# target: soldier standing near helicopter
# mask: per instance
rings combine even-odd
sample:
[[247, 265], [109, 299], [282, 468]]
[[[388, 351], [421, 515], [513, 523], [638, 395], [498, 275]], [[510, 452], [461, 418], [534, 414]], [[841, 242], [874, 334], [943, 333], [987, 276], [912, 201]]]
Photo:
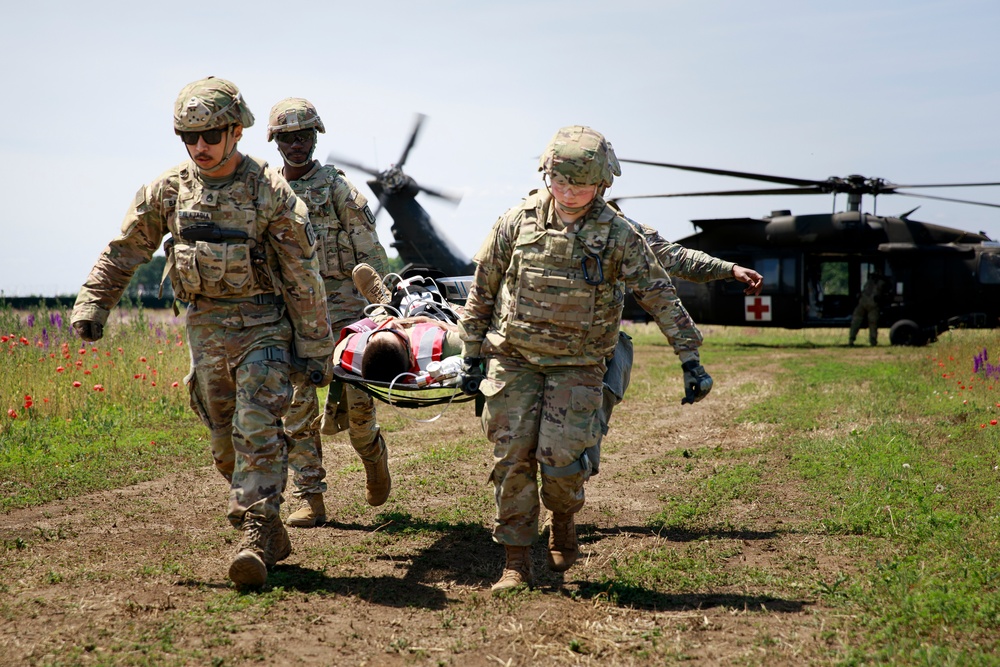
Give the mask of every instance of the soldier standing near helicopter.
[[[311, 222], [316, 232], [320, 272], [326, 288], [328, 317], [335, 335], [346, 325], [362, 317], [366, 301], [356, 288], [351, 272], [358, 263], [369, 264], [382, 274], [387, 270], [387, 255], [377, 236], [374, 217], [365, 198], [347, 179], [342, 171], [313, 159], [317, 133], [325, 133], [325, 127], [314, 105], [303, 98], [287, 98], [273, 105], [269, 117], [267, 140], [274, 140], [284, 163], [282, 172], [296, 193], [307, 205]], [[312, 527], [327, 520], [323, 496], [326, 490], [320, 432], [333, 435], [347, 428], [351, 443], [364, 463], [366, 474], [366, 500], [371, 505], [382, 505], [389, 495], [391, 484], [386, 446], [377, 423], [374, 400], [362, 391], [338, 381], [331, 383], [320, 427], [317, 391], [301, 373], [293, 373], [294, 394], [284, 425], [289, 441], [288, 461], [293, 473], [293, 494], [299, 507], [285, 519], [288, 526]]]
[[318, 384], [329, 383], [333, 370], [328, 360], [334, 348], [316, 256], [316, 239], [305, 207], [285, 181], [264, 162], [237, 152], [237, 142], [255, 120], [236, 86], [227, 80], [209, 77], [184, 86], [174, 105], [174, 130], [185, 144], [190, 160], [171, 169], [139, 190], [119, 234], [104, 250], [79, 293], [71, 320], [74, 330], [86, 341], [100, 340], [108, 317], [138, 265], [148, 261], [167, 233], [172, 235], [167, 267], [177, 298], [187, 303], [186, 324], [192, 367], [186, 379], [194, 411], [210, 429], [212, 453], [218, 470], [231, 482], [228, 518], [243, 534], [227, 574], [239, 587], [265, 584], [268, 568], [291, 554], [291, 544], [279, 516], [285, 482], [285, 439], [280, 425], [292, 395], [289, 372], [293, 357], [303, 358], [308, 377]]
[[711, 380], [700, 363], [698, 349], [703, 338], [678, 299], [672, 283], [640, 233], [601, 197], [621, 169], [611, 146], [600, 133], [581, 125], [560, 129], [542, 155], [540, 166], [547, 190], [531, 192], [525, 200], [500, 217], [476, 257], [477, 266], [460, 327], [466, 366], [471, 371], [485, 363], [483, 428], [494, 447], [493, 481], [497, 508], [493, 539], [505, 547], [505, 568], [494, 592], [534, 583], [529, 549], [537, 534], [539, 510], [538, 474], [541, 467], [541, 501], [553, 512], [547, 552], [550, 570], [561, 572], [575, 564], [578, 554], [574, 516], [584, 505], [584, 484], [590, 473], [589, 467], [565, 476], [549, 475], [545, 469], [572, 466], [601, 438], [600, 411], [605, 361], [616, 347], [626, 286], [631, 288], [638, 302], [651, 313], [680, 356], [688, 400], [699, 401], [711, 389]]
[[864, 286], [857, 305], [853, 312], [850, 326], [848, 346], [853, 346], [863, 322], [867, 319], [869, 331], [869, 342], [871, 346], [877, 346], [877, 336], [880, 301], [888, 291], [889, 285], [888, 279], [879, 272], [874, 271], [869, 276]]

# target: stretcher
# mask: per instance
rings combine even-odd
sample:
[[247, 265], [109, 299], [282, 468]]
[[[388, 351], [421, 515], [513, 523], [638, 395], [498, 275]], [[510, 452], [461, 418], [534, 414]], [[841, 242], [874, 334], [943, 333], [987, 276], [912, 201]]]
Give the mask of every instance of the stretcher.
[[404, 373], [398, 381], [384, 382], [368, 380], [339, 366], [334, 369], [334, 377], [361, 390], [378, 400], [400, 408], [418, 408], [467, 402], [477, 399], [480, 378], [476, 376], [459, 376], [450, 380], [454, 381], [444, 385], [417, 381], [418, 377], [411, 373]]

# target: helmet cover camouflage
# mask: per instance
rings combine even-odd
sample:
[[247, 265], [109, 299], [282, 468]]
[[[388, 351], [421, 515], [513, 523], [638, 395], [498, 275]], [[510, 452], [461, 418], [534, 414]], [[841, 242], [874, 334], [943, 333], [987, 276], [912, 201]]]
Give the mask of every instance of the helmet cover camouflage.
[[614, 176], [619, 176], [621, 172], [620, 165], [611, 145], [602, 134], [588, 127], [578, 125], [561, 128], [552, 139], [541, 156], [538, 170], [547, 174], [558, 173], [574, 184], [583, 185], [599, 185], [607, 188], [612, 184]]
[[224, 79], [211, 76], [189, 84], [183, 88], [177, 98], [174, 108], [174, 128], [176, 133], [191, 131], [199, 132], [206, 130], [226, 127], [237, 123], [247, 129], [254, 124], [254, 118], [236, 85]]
[[325, 133], [325, 127], [314, 105], [306, 99], [300, 98], [287, 98], [275, 104], [270, 111], [267, 134], [267, 140], [271, 141], [275, 134], [286, 132], [294, 132], [305, 129], [314, 128], [321, 133]]

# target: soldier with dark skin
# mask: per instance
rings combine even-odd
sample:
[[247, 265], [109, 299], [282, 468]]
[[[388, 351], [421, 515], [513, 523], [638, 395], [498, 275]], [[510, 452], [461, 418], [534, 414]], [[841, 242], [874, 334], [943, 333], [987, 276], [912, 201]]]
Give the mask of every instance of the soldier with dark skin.
[[263, 162], [236, 150], [244, 129], [255, 120], [234, 83], [210, 76], [184, 87], [174, 105], [174, 128], [191, 158], [139, 189], [117, 237], [103, 251], [77, 297], [71, 326], [86, 341], [101, 339], [105, 323], [138, 265], [148, 261], [165, 237], [169, 236], [167, 268], [176, 297], [187, 304], [185, 315], [192, 370], [185, 379], [194, 411], [209, 429], [215, 466], [230, 483], [228, 520], [243, 533], [227, 572], [237, 586], [259, 587], [266, 582], [269, 567], [289, 556], [292, 547], [279, 515], [286, 478], [286, 443], [281, 421], [292, 399], [291, 363], [302, 364], [308, 377], [321, 386], [332, 378], [330, 357], [334, 348], [316, 252], [317, 242], [305, 206], [285, 180]]
[[[374, 217], [365, 198], [348, 180], [342, 171], [313, 159], [318, 133], [325, 133], [325, 127], [314, 105], [304, 98], [286, 98], [273, 106], [269, 115], [267, 139], [275, 142], [283, 161], [282, 174], [309, 209], [309, 216], [317, 237], [317, 257], [327, 296], [327, 312], [335, 337], [348, 324], [359, 319], [367, 302], [355, 286], [351, 275], [355, 265], [366, 264], [381, 272], [386, 271], [387, 257], [375, 230]], [[347, 429], [352, 445], [362, 460], [366, 473], [366, 500], [371, 505], [382, 505], [388, 497], [391, 486], [386, 445], [377, 422], [374, 400], [363, 391], [336, 381], [331, 384], [321, 422], [316, 389], [302, 373], [293, 373], [294, 395], [284, 423], [289, 442], [288, 460], [292, 473], [293, 495], [298, 507], [285, 519], [288, 526], [313, 527], [327, 520], [323, 496], [326, 489], [320, 433], [332, 435]]]
[[711, 388], [711, 380], [698, 359], [702, 336], [679, 301], [671, 281], [639, 231], [601, 197], [621, 169], [611, 146], [601, 134], [582, 125], [560, 129], [544, 152], [540, 164], [547, 190], [534, 192], [499, 218], [477, 255], [475, 277], [459, 324], [467, 372], [486, 366], [480, 389], [484, 396], [483, 428], [494, 449], [493, 480], [497, 510], [492, 539], [505, 546], [505, 565], [500, 580], [491, 588], [496, 593], [534, 582], [529, 550], [538, 530], [539, 498], [552, 513], [547, 564], [556, 573], [570, 569], [579, 555], [574, 516], [584, 505], [584, 483], [593, 470], [586, 463], [586, 451], [600, 442], [603, 376], [617, 343], [626, 286], [632, 289], [638, 303], [649, 311], [680, 357], [688, 400], [701, 400]]

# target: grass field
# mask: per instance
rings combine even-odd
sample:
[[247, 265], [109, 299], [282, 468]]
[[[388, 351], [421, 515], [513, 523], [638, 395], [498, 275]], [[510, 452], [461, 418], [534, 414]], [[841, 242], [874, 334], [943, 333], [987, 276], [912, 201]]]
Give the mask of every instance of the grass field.
[[[803, 664], [1000, 665], [1000, 510], [1000, 374], [996, 331], [953, 331], [926, 348], [845, 347], [846, 331], [706, 327], [702, 359], [717, 385], [707, 400], [681, 410], [679, 366], [655, 328], [635, 324], [637, 363], [627, 398], [614, 415], [601, 474], [590, 481], [579, 533], [587, 557], [563, 578], [543, 574], [539, 589], [494, 599], [483, 591], [499, 574], [499, 552], [488, 536], [492, 515], [488, 446], [469, 410], [455, 408], [433, 425], [415, 424], [406, 413], [379, 411], [392, 451], [394, 490], [388, 505], [369, 509], [360, 498], [361, 467], [341, 439], [327, 444], [332, 528], [293, 532], [295, 562], [277, 568], [260, 593], [240, 593], [227, 586], [222, 565], [234, 538], [224, 521], [224, 497], [207, 454], [207, 434], [186, 406], [187, 351], [177, 323], [159, 313], [131, 313], [115, 322], [106, 339], [84, 347], [67, 330], [65, 312], [0, 313], [0, 484], [3, 491], [0, 518], [0, 663], [5, 664], [385, 664]], [[154, 539], [124, 535], [108, 549], [129, 553], [127, 569], [97, 545], [105, 534], [146, 528], [155, 522]], [[203, 480], [183, 500], [144, 495], [177, 480]], [[110, 600], [106, 614], [84, 605], [97, 582]], [[129, 499], [128, 512], [106, 509], [108, 496]]]

